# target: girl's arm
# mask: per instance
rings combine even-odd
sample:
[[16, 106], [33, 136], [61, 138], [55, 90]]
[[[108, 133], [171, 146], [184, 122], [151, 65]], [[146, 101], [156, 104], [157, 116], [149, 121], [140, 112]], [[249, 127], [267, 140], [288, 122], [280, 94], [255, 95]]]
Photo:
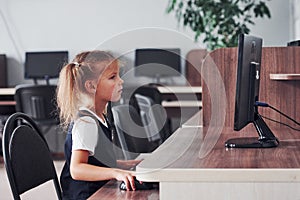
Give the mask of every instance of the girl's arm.
[[143, 160], [117, 160], [117, 167], [119, 167], [119, 168], [128, 170], [133, 168], [141, 162]]
[[114, 179], [125, 182], [126, 186], [129, 190], [131, 188], [135, 191], [134, 178], [133, 172], [114, 168], [109, 168], [96, 166], [86, 163], [88, 162], [89, 152], [85, 150], [75, 150], [71, 152], [73, 153], [72, 154], [70, 166], [70, 171], [71, 175], [74, 180], [95, 181], [107, 180]]

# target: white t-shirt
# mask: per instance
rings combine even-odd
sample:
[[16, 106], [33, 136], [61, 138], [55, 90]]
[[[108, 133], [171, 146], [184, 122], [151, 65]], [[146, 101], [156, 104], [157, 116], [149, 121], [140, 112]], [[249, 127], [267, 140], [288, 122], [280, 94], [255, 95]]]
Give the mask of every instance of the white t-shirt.
[[[93, 118], [89, 116], [85, 116], [78, 118], [74, 123], [74, 125], [72, 131], [72, 151], [77, 150], [85, 150], [89, 151], [91, 157], [92, 156], [93, 156], [97, 144], [98, 138], [98, 129], [97, 124]], [[106, 121], [103, 122], [101, 118], [98, 117], [95, 113], [90, 110], [86, 108], [80, 108], [80, 110], [84, 110], [88, 111], [96, 117], [101, 123], [107, 127], [107, 125]]]

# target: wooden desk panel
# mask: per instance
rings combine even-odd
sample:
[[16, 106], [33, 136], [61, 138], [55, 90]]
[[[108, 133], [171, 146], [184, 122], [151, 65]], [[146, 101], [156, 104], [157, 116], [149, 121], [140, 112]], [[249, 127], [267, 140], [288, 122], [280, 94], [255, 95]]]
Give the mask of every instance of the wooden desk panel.
[[[300, 47], [264, 47], [262, 50], [262, 56], [260, 88], [260, 98], [259, 100], [267, 103], [287, 114], [298, 121], [300, 121], [300, 104], [298, 102], [300, 98], [300, 86], [299, 81], [295, 80], [285, 81], [275, 81], [270, 79], [270, 74], [300, 74]], [[224, 83], [227, 100], [225, 126], [232, 127], [234, 118], [235, 95], [236, 81], [237, 59], [237, 48], [221, 48], [223, 49], [218, 49], [210, 53], [210, 55], [215, 64], [219, 69]], [[204, 81], [202, 84], [203, 90], [202, 97], [204, 117], [204, 125], [208, 125], [211, 115], [210, 94]], [[259, 110], [261, 114], [282, 122], [290, 122], [282, 116], [268, 108], [260, 108]], [[281, 128], [282, 125], [267, 121], [268, 125], [275, 128]], [[204, 62], [204, 68], [208, 68], [211, 67], [211, 62]], [[215, 77], [209, 77], [213, 79]]]

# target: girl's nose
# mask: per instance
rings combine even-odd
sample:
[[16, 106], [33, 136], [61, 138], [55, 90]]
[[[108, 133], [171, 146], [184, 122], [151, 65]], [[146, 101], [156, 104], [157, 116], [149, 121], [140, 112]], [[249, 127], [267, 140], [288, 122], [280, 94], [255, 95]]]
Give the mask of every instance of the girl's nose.
[[120, 82], [120, 84], [123, 84], [124, 82], [125, 81], [121, 78], [119, 78]]

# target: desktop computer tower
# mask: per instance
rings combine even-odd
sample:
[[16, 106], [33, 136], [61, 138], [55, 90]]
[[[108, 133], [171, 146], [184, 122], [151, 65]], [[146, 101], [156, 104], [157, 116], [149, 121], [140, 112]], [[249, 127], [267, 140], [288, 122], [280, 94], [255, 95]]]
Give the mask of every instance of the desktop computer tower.
[[0, 54], [0, 88], [4, 88], [7, 87], [7, 66], [6, 55], [4, 54]]

